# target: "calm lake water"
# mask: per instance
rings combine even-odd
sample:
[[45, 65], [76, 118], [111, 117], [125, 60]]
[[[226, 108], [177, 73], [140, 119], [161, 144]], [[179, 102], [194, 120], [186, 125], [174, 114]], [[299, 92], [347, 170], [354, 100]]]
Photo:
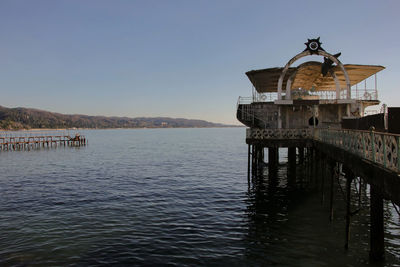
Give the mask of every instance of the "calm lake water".
[[[247, 148], [244, 128], [217, 128], [213, 129], [149, 129], [127, 130], [88, 130], [84, 132], [89, 142], [89, 146], [78, 148], [58, 148], [28, 151], [0, 152], [0, 265], [30, 266], [35, 265], [174, 265], [291, 266], [358, 266], [373, 265], [368, 261], [369, 241], [369, 212], [368, 199], [364, 196], [360, 212], [352, 218], [350, 249], [344, 250], [344, 206], [343, 197], [337, 185], [334, 222], [329, 222], [328, 201], [321, 203], [321, 194], [305, 182], [294, 190], [286, 187], [286, 153], [282, 150], [277, 180], [274, 184], [269, 182], [267, 176], [249, 185], [247, 181]], [[385, 202], [385, 227], [386, 261], [375, 266], [400, 266], [400, 220], [391, 203]], [[353, 202], [353, 209], [358, 208], [357, 204]]]

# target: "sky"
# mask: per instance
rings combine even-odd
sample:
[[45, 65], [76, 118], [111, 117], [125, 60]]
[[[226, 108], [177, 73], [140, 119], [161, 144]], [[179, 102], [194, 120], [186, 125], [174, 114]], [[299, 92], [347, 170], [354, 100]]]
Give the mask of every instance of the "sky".
[[325, 50], [333, 54], [342, 52], [340, 59], [343, 64], [365, 64], [382, 65], [387, 68], [378, 74], [379, 99], [389, 106], [400, 106], [400, 0], [295, 1], [209, 0], [148, 0], [144, 1], [126, 0], [56, 0], [0, 0], [0, 105], [8, 107], [28, 107], [68, 114], [78, 114], [133, 117], [150, 117], [161, 116], [208, 120], [212, 122], [239, 124], [235, 117], [238, 96], [251, 96], [252, 86], [244, 73], [250, 70], [284, 66], [290, 58], [304, 50], [307, 39], [319, 37]]

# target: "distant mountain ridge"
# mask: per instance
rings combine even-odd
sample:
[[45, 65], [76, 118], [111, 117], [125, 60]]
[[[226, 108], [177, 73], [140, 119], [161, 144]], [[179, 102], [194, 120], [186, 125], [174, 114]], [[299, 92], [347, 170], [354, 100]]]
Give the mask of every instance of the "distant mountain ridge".
[[30, 108], [24, 108], [20, 107], [16, 108], [7, 108], [0, 105], [0, 129], [10, 130], [27, 129], [37, 129], [44, 128], [48, 129], [73, 128], [146, 128], [179, 128], [202, 127], [227, 127], [232, 125], [229, 125], [209, 122], [202, 120], [196, 120], [180, 118], [158, 117], [140, 117], [136, 118], [120, 117], [93, 116], [83, 115], [70, 115], [51, 112]]

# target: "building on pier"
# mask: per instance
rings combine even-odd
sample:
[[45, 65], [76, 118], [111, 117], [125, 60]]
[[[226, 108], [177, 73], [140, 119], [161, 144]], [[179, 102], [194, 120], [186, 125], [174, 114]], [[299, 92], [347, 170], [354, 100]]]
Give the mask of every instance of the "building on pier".
[[[253, 86], [252, 97], [239, 97], [237, 105], [237, 119], [248, 127], [246, 131], [246, 142], [248, 146], [248, 179], [256, 179], [264, 165], [264, 149], [268, 147], [268, 177], [276, 171], [279, 160], [279, 147], [288, 147], [288, 186], [296, 185], [296, 164], [302, 164], [307, 173], [319, 180], [322, 192], [324, 192], [324, 179], [328, 179], [330, 187], [330, 219], [333, 219], [333, 198], [335, 183], [343, 174], [346, 181], [346, 208], [345, 247], [349, 248], [351, 217], [351, 184], [358, 180], [360, 189], [362, 183], [369, 185], [370, 199], [370, 238], [370, 257], [379, 261], [384, 255], [384, 232], [383, 199], [389, 200], [396, 205], [400, 205], [400, 141], [399, 108], [392, 108], [392, 113], [387, 116], [366, 119], [366, 108], [380, 103], [378, 98], [377, 75], [385, 67], [377, 65], [342, 64], [339, 59], [340, 53], [330, 54], [322, 48], [319, 38], [307, 40], [305, 49], [288, 61], [285, 66], [251, 71], [246, 73]], [[294, 66], [295, 62], [307, 56], [321, 56], [321, 62], [307, 61]], [[387, 126], [387, 117], [392, 118], [393, 125]]]
[[[237, 119], [247, 126], [268, 129], [312, 128], [310, 127], [326, 128], [341, 128], [342, 120], [363, 117], [367, 107], [379, 104], [377, 82], [377, 73], [385, 68], [383, 66], [373, 65], [342, 64], [338, 58], [340, 53], [333, 55], [322, 49], [319, 39], [310, 39], [306, 44], [306, 49], [288, 61], [284, 67], [279, 67], [250, 71], [246, 73], [254, 88], [252, 97], [239, 97], [237, 108]], [[294, 67], [294, 63], [304, 57], [313, 55], [321, 56], [324, 62], [307, 61]]]

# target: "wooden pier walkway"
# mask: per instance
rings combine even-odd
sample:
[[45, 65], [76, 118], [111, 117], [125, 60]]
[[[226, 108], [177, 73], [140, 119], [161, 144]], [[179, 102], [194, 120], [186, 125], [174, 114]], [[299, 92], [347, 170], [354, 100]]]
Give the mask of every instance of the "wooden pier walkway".
[[87, 143], [86, 137], [77, 133], [71, 135], [66, 132], [4, 132], [0, 132], [0, 151], [10, 151], [25, 150], [36, 149], [46, 147], [69, 146], [85, 146]]

